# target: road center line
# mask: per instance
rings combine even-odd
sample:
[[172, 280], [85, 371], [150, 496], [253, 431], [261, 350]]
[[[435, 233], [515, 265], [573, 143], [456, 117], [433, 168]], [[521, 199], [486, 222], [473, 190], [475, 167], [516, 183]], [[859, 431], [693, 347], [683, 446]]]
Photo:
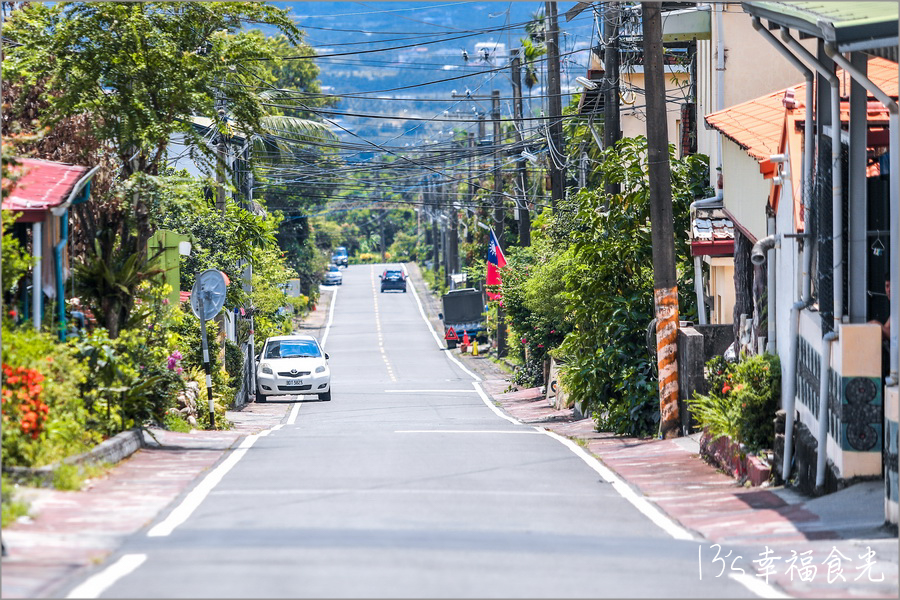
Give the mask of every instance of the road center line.
[[138, 568], [147, 558], [147, 554], [126, 554], [114, 563], [98, 573], [92, 576], [72, 590], [66, 598], [96, 598], [120, 579], [126, 576]]
[[376, 288], [374, 273], [374, 264], [370, 269], [370, 277], [372, 285], [375, 316], [375, 320], [379, 351], [386, 366], [387, 372], [392, 382], [396, 382], [397, 380], [394, 374], [392, 366], [387, 356], [383, 341], [382, 329], [380, 319], [380, 313], [378, 295], [379, 292]]

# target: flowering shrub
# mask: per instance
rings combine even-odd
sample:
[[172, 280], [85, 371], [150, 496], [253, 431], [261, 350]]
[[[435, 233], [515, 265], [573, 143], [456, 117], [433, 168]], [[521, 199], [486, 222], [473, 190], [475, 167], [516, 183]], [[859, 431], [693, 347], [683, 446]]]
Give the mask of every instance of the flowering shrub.
[[752, 450], [771, 449], [774, 444], [774, 419], [780, 391], [780, 362], [776, 355], [763, 354], [746, 358], [739, 364], [726, 363], [722, 357], [716, 357], [707, 363], [707, 379], [710, 391], [709, 395], [697, 395], [688, 402], [692, 414], [701, 427], [705, 427], [714, 439], [726, 436]]
[[41, 399], [43, 375], [35, 369], [20, 367], [14, 368], [4, 362], [2, 368], [4, 376], [2, 388], [2, 410], [4, 429], [5, 434], [9, 432], [11, 426], [17, 425], [22, 434], [29, 436], [33, 439], [40, 437], [50, 408]]

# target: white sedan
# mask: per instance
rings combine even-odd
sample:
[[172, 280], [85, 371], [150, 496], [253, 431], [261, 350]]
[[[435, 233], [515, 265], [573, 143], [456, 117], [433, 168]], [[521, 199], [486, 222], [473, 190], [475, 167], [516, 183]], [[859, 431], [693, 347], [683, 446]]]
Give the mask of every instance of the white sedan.
[[294, 395], [318, 395], [319, 400], [331, 401], [330, 371], [327, 361], [329, 357], [322, 349], [315, 337], [308, 335], [273, 336], [267, 339], [263, 348], [257, 370], [257, 401], [265, 401], [267, 396]]

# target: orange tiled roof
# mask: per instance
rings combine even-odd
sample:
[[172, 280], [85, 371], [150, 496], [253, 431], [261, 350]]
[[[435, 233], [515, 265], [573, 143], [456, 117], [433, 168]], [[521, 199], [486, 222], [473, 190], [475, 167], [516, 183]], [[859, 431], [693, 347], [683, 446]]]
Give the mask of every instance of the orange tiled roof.
[[[737, 144], [751, 156], [762, 161], [779, 152], [785, 111], [782, 100], [787, 90], [783, 89], [711, 114], [706, 117], [707, 124], [718, 131]], [[868, 61], [868, 77], [889, 95], [896, 98], [898, 94], [898, 73], [897, 64], [882, 58], [874, 57]], [[793, 86], [796, 105], [795, 111], [805, 109], [806, 82]], [[842, 83], [842, 95], [846, 95], [846, 90], [849, 86], [849, 77], [844, 77], [843, 69], [836, 72]]]

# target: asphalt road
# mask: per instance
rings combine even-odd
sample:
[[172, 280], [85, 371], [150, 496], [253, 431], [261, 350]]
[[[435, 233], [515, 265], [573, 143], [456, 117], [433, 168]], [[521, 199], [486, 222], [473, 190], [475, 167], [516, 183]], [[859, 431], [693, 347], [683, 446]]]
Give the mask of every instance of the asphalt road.
[[439, 350], [420, 313], [412, 293], [378, 293], [378, 266], [355, 266], [347, 269], [335, 300], [334, 318], [325, 340], [333, 375], [333, 401], [320, 403], [314, 396], [269, 400], [297, 403], [297, 409], [280, 429], [249, 440], [221, 464], [230, 468], [218, 481], [203, 480], [169, 511], [136, 535], [73, 592], [80, 596], [129, 597], [623, 597], [754, 597], [739, 581], [707, 571], [701, 582], [698, 572], [698, 541], [677, 540], [641, 513], [566, 445], [532, 427], [503, 420], [481, 398], [468, 375]]

